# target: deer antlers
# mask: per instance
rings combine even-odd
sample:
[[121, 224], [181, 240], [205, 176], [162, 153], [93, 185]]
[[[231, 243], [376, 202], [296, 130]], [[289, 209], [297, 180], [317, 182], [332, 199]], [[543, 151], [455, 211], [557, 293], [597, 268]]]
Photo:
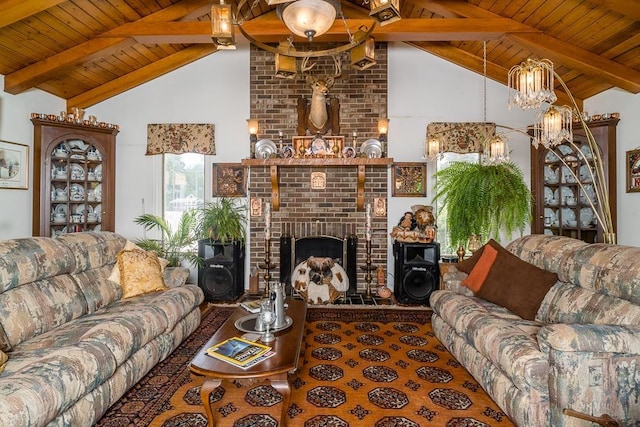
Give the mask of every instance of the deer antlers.
[[[315, 62], [310, 65], [309, 64], [310, 55], [303, 58], [300, 69], [301, 73], [305, 75], [318, 64]], [[335, 69], [335, 73], [333, 76], [333, 80], [341, 75], [341, 59], [337, 55], [333, 55], [332, 58], [334, 63]]]

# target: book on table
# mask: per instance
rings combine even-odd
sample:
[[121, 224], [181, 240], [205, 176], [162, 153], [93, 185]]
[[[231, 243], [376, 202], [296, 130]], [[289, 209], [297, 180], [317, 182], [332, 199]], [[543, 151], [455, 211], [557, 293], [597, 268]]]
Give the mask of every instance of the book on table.
[[258, 362], [254, 362], [271, 351], [271, 347], [263, 344], [238, 337], [232, 337], [208, 348], [205, 352], [209, 355], [237, 366], [245, 368], [253, 365]]
[[255, 299], [257, 300], [244, 301], [240, 304], [243, 308], [252, 313], [258, 313], [260, 310], [261, 301], [263, 301], [259, 299]]

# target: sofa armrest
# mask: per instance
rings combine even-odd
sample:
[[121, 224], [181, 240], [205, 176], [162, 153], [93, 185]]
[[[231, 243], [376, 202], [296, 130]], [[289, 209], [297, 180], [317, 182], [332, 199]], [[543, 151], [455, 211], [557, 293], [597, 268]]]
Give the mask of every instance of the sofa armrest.
[[567, 409], [598, 418], [603, 414], [608, 414], [621, 425], [634, 425], [640, 417], [640, 389], [637, 385], [637, 380], [640, 376], [640, 326], [632, 326], [593, 324], [554, 324], [544, 326], [538, 333], [538, 340], [541, 350], [548, 355], [549, 365], [549, 425], [561, 427], [576, 425], [576, 420]]
[[473, 292], [468, 288], [462, 285], [461, 283], [468, 275], [465, 273], [457, 270], [454, 266], [450, 266], [447, 271], [443, 276], [443, 280], [442, 289], [450, 290], [467, 296], [474, 296]]
[[539, 343], [544, 352], [544, 347], [563, 352], [621, 353], [631, 356], [640, 355], [640, 326], [607, 325], [591, 324], [554, 324], [543, 327], [538, 334]]
[[178, 287], [184, 285], [187, 281], [189, 277], [190, 273], [190, 269], [183, 267], [167, 267], [164, 271], [164, 280], [166, 285], [170, 288]]

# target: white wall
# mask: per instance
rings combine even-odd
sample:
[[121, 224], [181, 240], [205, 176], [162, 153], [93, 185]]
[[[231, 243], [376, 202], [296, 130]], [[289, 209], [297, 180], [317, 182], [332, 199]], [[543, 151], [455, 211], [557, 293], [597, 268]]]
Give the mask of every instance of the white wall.
[[618, 243], [624, 245], [640, 246], [640, 228], [635, 221], [640, 217], [640, 193], [626, 193], [626, 151], [640, 148], [640, 120], [640, 94], [631, 94], [618, 89], [611, 89], [589, 99], [585, 102], [584, 109], [591, 115], [595, 114], [620, 112], [620, 121], [617, 127], [617, 199], [618, 203], [617, 218], [617, 233]]
[[[33, 180], [33, 127], [29, 117], [32, 112], [55, 113], [65, 109], [65, 101], [38, 90], [31, 90], [19, 95], [12, 95], [0, 90], [0, 140], [29, 145], [29, 156], [30, 160], [28, 190], [8, 189], [0, 189], [0, 239], [4, 239], [29, 236], [32, 234], [32, 202], [34, 185]], [[0, 75], [0, 87], [4, 87], [4, 76]]]

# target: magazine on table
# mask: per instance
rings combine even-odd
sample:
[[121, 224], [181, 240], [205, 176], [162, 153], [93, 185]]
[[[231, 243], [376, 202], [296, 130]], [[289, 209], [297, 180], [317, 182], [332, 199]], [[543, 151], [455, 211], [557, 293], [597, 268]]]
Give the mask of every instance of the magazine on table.
[[240, 337], [233, 337], [208, 348], [205, 352], [211, 356], [228, 362], [240, 367], [247, 367], [248, 364], [264, 355], [271, 350], [271, 347], [260, 343], [251, 341]]

